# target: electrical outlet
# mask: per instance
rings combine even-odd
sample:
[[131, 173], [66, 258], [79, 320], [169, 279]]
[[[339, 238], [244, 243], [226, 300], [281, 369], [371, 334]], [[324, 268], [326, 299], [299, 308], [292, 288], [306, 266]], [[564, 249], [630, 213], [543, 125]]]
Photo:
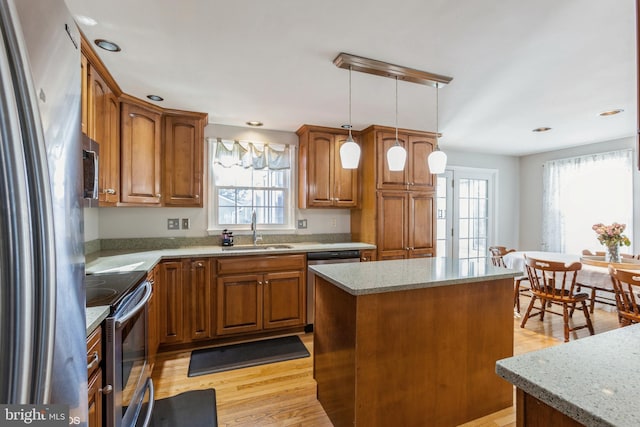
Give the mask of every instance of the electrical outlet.
[[299, 219], [297, 222], [297, 228], [300, 229], [306, 229], [307, 227], [307, 219]]
[[167, 229], [170, 230], [176, 230], [180, 229], [180, 225], [179, 220], [178, 218], [169, 218], [167, 221]]
[[189, 229], [190, 227], [190, 219], [188, 218], [182, 218], [182, 229]]

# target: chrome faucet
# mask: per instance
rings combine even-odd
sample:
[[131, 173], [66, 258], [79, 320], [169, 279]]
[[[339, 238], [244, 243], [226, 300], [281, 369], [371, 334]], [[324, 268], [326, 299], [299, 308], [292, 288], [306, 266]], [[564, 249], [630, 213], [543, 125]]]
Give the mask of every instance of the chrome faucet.
[[251, 229], [253, 233], [253, 245], [257, 247], [257, 242], [259, 238], [257, 235], [257, 226], [256, 213], [255, 208], [252, 213], [251, 220]]

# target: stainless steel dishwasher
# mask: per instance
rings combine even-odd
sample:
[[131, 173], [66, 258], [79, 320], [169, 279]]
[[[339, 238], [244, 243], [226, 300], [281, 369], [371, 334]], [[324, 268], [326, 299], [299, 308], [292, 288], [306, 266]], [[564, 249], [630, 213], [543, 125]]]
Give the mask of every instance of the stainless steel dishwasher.
[[[349, 263], [356, 262], [360, 262], [360, 250], [337, 250], [335, 251], [331, 251], [313, 252], [307, 253], [307, 266], [326, 264]], [[307, 275], [307, 325], [304, 331], [309, 332], [313, 331], [314, 316], [315, 310], [315, 290], [314, 286], [315, 274], [310, 270], [308, 270]]]

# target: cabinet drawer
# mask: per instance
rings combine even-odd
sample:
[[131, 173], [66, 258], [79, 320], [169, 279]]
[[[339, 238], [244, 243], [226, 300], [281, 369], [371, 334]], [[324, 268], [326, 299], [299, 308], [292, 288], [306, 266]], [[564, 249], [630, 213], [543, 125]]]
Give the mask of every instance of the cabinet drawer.
[[100, 366], [102, 359], [102, 336], [101, 327], [97, 327], [95, 331], [93, 331], [87, 339], [87, 357], [88, 377], [90, 377]]
[[284, 255], [262, 256], [241, 257], [219, 258], [217, 264], [217, 274], [220, 275], [254, 272], [262, 272], [292, 270], [306, 270], [306, 255], [300, 254], [298, 255]]

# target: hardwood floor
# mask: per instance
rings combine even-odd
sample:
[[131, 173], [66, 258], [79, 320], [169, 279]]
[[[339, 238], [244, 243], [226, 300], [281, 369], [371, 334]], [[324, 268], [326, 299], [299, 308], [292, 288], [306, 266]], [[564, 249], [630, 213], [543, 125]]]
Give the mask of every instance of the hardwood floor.
[[[316, 386], [313, 376], [313, 357], [189, 378], [187, 374], [191, 352], [178, 352], [174, 353], [159, 354], [153, 372], [157, 400], [189, 390], [212, 388], [216, 389], [218, 418], [219, 426], [332, 426], [316, 396]], [[530, 319], [524, 329], [520, 327], [521, 318], [514, 318], [514, 354], [519, 354], [563, 343], [563, 325], [561, 316], [548, 315], [543, 322], [536, 318]], [[515, 426], [515, 406], [467, 423], [463, 427]], [[617, 316], [608, 306], [605, 310], [596, 308], [593, 319], [596, 334], [618, 328]], [[303, 334], [301, 338], [313, 356], [313, 334]], [[572, 340], [588, 336], [588, 331], [584, 329], [571, 334]], [[522, 297], [523, 313], [529, 301], [528, 298]], [[576, 312], [576, 322], [584, 322], [581, 313]]]

